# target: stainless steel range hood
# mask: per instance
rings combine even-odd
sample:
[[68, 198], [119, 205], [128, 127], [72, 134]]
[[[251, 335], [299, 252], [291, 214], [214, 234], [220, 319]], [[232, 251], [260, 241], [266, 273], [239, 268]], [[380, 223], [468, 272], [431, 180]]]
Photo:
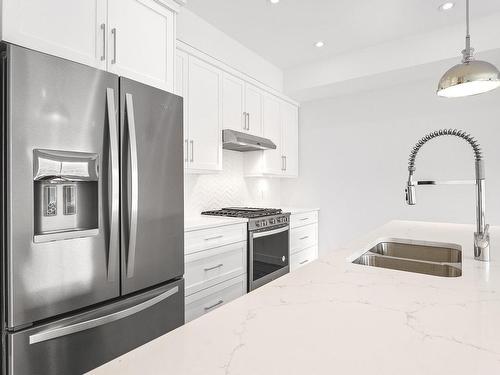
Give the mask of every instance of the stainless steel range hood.
[[241, 132], [236, 131], [229, 129], [225, 129], [222, 131], [223, 147], [224, 149], [242, 152], [251, 151], [261, 150], [276, 149], [277, 147], [272, 141], [266, 138], [256, 136]]

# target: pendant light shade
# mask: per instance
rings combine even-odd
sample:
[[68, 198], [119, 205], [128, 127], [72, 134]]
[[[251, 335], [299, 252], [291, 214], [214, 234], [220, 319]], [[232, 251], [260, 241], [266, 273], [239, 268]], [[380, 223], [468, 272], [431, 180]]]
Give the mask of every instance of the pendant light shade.
[[490, 91], [500, 87], [500, 72], [493, 64], [483, 61], [475, 60], [473, 56], [474, 50], [470, 44], [469, 21], [469, 0], [466, 0], [466, 19], [467, 25], [466, 44], [466, 48], [462, 51], [463, 57], [462, 63], [454, 66], [446, 72], [440, 80], [438, 86], [437, 95], [442, 97], [453, 98], [475, 95]]
[[485, 61], [473, 60], [468, 62], [456, 65], [447, 71], [443, 76], [439, 82], [437, 94], [443, 97], [453, 98], [474, 95], [490, 91], [500, 87], [500, 72], [495, 66]]

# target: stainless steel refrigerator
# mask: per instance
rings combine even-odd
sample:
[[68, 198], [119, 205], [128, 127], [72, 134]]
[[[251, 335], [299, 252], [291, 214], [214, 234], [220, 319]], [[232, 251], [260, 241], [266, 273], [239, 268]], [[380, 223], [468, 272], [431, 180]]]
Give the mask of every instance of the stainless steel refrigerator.
[[183, 167], [182, 98], [166, 92], [109, 73], [9, 44], [1, 45], [2, 150], [1, 154], [2, 188], [1, 205], [2, 271], [2, 370], [9, 374], [70, 374], [88, 371], [183, 324], [184, 320], [183, 201]]

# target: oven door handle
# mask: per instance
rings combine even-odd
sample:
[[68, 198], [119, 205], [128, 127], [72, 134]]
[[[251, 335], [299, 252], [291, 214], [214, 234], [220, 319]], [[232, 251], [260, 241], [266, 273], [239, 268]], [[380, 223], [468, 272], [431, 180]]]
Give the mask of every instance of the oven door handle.
[[284, 232], [289, 230], [289, 226], [287, 226], [273, 230], [262, 232], [253, 233], [253, 237], [254, 239], [258, 238], [265, 237], [280, 233]]

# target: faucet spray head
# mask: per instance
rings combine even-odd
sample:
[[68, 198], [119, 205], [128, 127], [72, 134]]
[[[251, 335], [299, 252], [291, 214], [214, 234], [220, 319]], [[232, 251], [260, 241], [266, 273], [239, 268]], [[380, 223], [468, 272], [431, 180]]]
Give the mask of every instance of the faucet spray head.
[[416, 203], [416, 188], [415, 184], [409, 181], [405, 190], [406, 202], [409, 205], [415, 205]]
[[416, 185], [413, 181], [412, 177], [413, 175], [414, 167], [409, 169], [409, 175], [406, 188], [405, 189], [405, 195], [406, 203], [409, 205], [415, 205], [416, 203]]

